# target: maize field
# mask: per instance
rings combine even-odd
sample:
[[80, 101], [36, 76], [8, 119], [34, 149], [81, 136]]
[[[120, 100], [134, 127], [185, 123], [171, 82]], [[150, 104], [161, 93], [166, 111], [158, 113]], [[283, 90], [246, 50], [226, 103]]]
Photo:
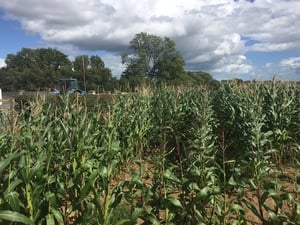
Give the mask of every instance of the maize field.
[[160, 225], [255, 224], [293, 225], [300, 224], [300, 88], [298, 84], [284, 82], [275, 80], [269, 82], [231, 83], [222, 83], [218, 89], [210, 90], [204, 87], [175, 89], [169, 88], [144, 89], [137, 93], [114, 96], [108, 105], [96, 103], [91, 107], [87, 107], [86, 100], [87, 96], [58, 96], [55, 105], [47, 100], [47, 96], [38, 95], [19, 111], [1, 112], [0, 141], [0, 224], [11, 225], [19, 224], [48, 225], [76, 224], [119, 225], [149, 224]]

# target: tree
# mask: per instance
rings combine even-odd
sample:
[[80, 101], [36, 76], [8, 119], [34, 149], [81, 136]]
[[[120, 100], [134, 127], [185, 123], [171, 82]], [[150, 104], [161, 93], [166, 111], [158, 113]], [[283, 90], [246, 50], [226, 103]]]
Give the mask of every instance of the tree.
[[[142, 82], [143, 79], [149, 79], [156, 82], [165, 81], [170, 81], [175, 79], [181, 76], [184, 72], [184, 61], [180, 53], [176, 50], [176, 46], [174, 41], [167, 37], [163, 38], [153, 35], [141, 32], [143, 33], [136, 34], [136, 35], [130, 43], [130, 52], [125, 53], [121, 56], [122, 60], [122, 63], [126, 65], [126, 68], [123, 73], [122, 76], [123, 79], [138, 81]], [[132, 79], [133, 76], [136, 79]]]
[[82, 55], [76, 57], [73, 63], [74, 73], [74, 77], [79, 79], [81, 80], [86, 79], [87, 89], [92, 89], [96, 90], [101, 89], [101, 91], [106, 90], [104, 91], [111, 90], [114, 85], [110, 83], [115, 81], [112, 77], [112, 74], [110, 69], [106, 67], [104, 61], [98, 56], [92, 56]]
[[23, 49], [16, 54], [17, 55], [12, 54], [8, 54], [5, 61], [8, 68], [17, 69], [18, 71], [22, 71], [27, 68], [31, 68], [36, 67], [43, 70], [49, 69], [55, 71], [57, 71], [65, 69], [69, 72], [71, 68], [71, 63], [66, 55], [55, 49], [50, 48], [44, 49], [46, 48], [35, 49], [23, 48]]
[[197, 86], [202, 85], [206, 86], [210, 88], [216, 88], [220, 85], [219, 81], [215, 80], [212, 76], [211, 74], [205, 72], [199, 71], [187, 71], [186, 74], [185, 79], [185, 83], [191, 86]]
[[[6, 82], [10, 82], [15, 85], [8, 85], [9, 89], [14, 90], [18, 89], [35, 90], [52, 87], [55, 82], [58, 78], [63, 77], [72, 72], [72, 65], [70, 61], [66, 55], [55, 49], [49, 48], [32, 49], [28, 48], [24, 48], [16, 54], [8, 54], [5, 61], [7, 66], [6, 65], [6, 70], [2, 70], [0, 76], [9, 76], [1, 79]], [[9, 73], [5, 72], [9, 71]]]

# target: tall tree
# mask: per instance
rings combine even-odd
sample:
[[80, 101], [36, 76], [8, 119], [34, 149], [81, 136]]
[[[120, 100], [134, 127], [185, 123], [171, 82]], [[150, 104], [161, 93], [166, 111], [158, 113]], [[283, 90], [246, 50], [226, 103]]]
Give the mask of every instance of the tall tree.
[[197, 86], [204, 85], [210, 88], [217, 88], [220, 84], [220, 82], [214, 79], [211, 74], [201, 71], [187, 71], [186, 74], [185, 79], [184, 79], [186, 84], [190, 86]]
[[82, 55], [76, 57], [73, 63], [74, 73], [74, 77], [75, 77], [81, 80], [86, 79], [87, 89], [94, 89], [96, 90], [101, 89], [101, 91], [106, 90], [111, 90], [111, 82], [113, 82], [112, 75], [112, 73], [110, 69], [106, 67], [104, 61], [98, 56], [92, 56]]
[[[5, 61], [7, 66], [6, 67], [6, 71], [10, 71], [9, 77], [5, 78], [6, 81], [10, 81], [16, 85], [12, 86], [10, 84], [10, 89], [18, 89], [37, 90], [41, 88], [50, 88], [58, 78], [63, 77], [72, 72], [71, 62], [66, 55], [59, 51], [55, 49], [49, 48], [32, 49], [28, 48], [24, 48], [16, 54], [8, 54]], [[6, 73], [1, 73], [0, 76], [1, 76]]]
[[23, 49], [16, 54], [17, 55], [12, 54], [8, 54], [5, 61], [8, 69], [9, 68], [17, 69], [18, 71], [22, 71], [27, 68], [31, 68], [36, 67], [40, 69], [50, 69], [56, 71], [65, 69], [70, 71], [71, 67], [71, 63], [65, 54], [55, 49], [49, 48], [41, 48], [37, 49], [23, 48]]
[[175, 42], [171, 39], [167, 37], [162, 38], [158, 36], [149, 34], [143, 32], [136, 35], [130, 43], [130, 52], [125, 53], [121, 56], [122, 60], [122, 63], [126, 65], [126, 68], [122, 75], [123, 78], [129, 79], [129, 77], [136, 77], [149, 79], [153, 81], [169, 81], [177, 78], [181, 76], [184, 72], [184, 61], [180, 53], [176, 48]]
[[73, 62], [73, 71], [72, 76], [80, 80], [85, 80], [87, 75], [88, 69], [90, 67], [89, 64], [89, 56], [87, 55], [79, 55], [81, 56], [76, 56]]

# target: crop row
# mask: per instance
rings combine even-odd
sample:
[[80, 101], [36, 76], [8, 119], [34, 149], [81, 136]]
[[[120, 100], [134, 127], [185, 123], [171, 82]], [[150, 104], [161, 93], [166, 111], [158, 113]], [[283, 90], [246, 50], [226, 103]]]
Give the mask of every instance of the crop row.
[[105, 105], [101, 99], [96, 99], [93, 105], [87, 103], [87, 96], [55, 96], [55, 102], [47, 100], [47, 96], [38, 96], [27, 103], [19, 112], [1, 113], [2, 126], [0, 136], [0, 224], [120, 224], [251, 224], [255, 222], [259, 224], [299, 224], [300, 220], [300, 162], [300, 88], [295, 84], [274, 81], [272, 82], [254, 82], [246, 84], [227, 83], [215, 90], [209, 90], [204, 87], [197, 89], [144, 89], [138, 93], [113, 96]]

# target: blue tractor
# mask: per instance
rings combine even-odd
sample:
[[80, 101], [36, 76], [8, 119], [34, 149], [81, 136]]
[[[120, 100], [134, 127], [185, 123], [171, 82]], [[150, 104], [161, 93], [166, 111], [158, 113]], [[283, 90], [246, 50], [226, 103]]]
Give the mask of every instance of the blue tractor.
[[62, 94], [60, 93], [67, 94], [78, 94], [85, 95], [88, 93], [82, 87], [83, 82], [79, 81], [77, 80], [79, 79], [71, 78], [65, 78], [58, 80], [58, 81], [54, 88], [54, 93], [57, 94]]

